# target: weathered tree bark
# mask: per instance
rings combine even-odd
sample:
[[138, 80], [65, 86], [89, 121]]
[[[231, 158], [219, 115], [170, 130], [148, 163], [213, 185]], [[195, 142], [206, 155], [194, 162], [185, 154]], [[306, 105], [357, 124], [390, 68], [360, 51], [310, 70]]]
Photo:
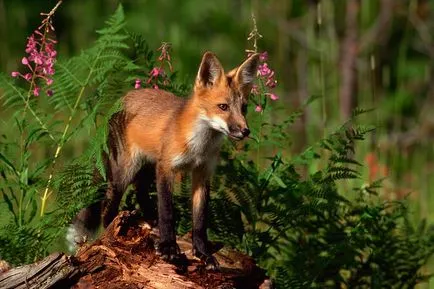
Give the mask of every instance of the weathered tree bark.
[[67, 288], [80, 274], [80, 269], [73, 264], [73, 258], [67, 256], [61, 253], [54, 253], [41, 261], [36, 263], [12, 269], [0, 275], [0, 288]]
[[207, 271], [202, 263], [191, 255], [191, 242], [185, 238], [179, 238], [177, 241], [181, 249], [185, 253], [186, 257], [182, 264], [174, 265], [164, 262], [156, 255], [154, 246], [155, 240], [159, 238], [151, 229], [149, 225], [141, 221], [134, 212], [128, 212], [124, 211], [119, 214], [100, 238], [91, 244], [82, 245], [75, 256], [67, 256], [62, 253], [55, 253], [37, 263], [11, 269], [0, 275], [0, 288], [131, 288], [265, 288], [269, 288], [270, 284], [267, 280], [264, 284], [265, 275], [255, 264], [251, 258], [232, 250], [221, 249], [215, 255], [221, 266], [221, 272], [213, 272]]

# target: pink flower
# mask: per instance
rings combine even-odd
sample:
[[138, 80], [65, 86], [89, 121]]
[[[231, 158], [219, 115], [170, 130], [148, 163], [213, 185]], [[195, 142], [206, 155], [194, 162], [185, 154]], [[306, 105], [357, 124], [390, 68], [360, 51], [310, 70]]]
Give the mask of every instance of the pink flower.
[[169, 43], [163, 43], [157, 51], [160, 51], [160, 54], [157, 60], [159, 63], [159, 65], [155, 67], [149, 72], [148, 77], [146, 81], [147, 84], [155, 89], [159, 89], [159, 85], [168, 85], [170, 81], [165, 71], [165, 66], [167, 65], [170, 71], [173, 71], [171, 63], [171, 59], [170, 50], [171, 47]]
[[34, 57], [34, 60], [35, 64], [41, 65], [42, 63], [43, 65], [43, 61], [41, 57], [42, 56], [37, 55]]
[[57, 55], [57, 51], [54, 48], [54, 44], [52, 43], [47, 43], [45, 47], [45, 51], [48, 56], [52, 58], [56, 56]]
[[276, 87], [277, 83], [277, 79], [276, 81], [273, 77], [269, 77], [266, 82], [265, 85], [270, 88], [272, 88]]
[[43, 73], [44, 73], [48, 75], [54, 75], [55, 70], [53, 69], [53, 65], [49, 65], [48, 67], [45, 67], [42, 69]]
[[158, 77], [158, 75], [163, 75], [164, 71], [160, 68], [155, 67], [151, 70], [150, 75], [153, 77]]
[[34, 50], [36, 49], [36, 42], [33, 34], [28, 38], [28, 42], [27, 43], [25, 52], [28, 53], [29, 53]]
[[46, 91], [47, 96], [52, 96], [53, 94], [53, 90], [50, 89]]
[[267, 93], [265, 94], [269, 96], [271, 100], [275, 101], [279, 99], [279, 98], [276, 94], [272, 93]]
[[270, 74], [272, 72], [270, 68], [269, 68], [267, 63], [266, 63], [259, 65], [258, 70], [261, 76], [266, 76]]
[[258, 112], [262, 112], [263, 110], [263, 108], [259, 105], [258, 104], [255, 108], [255, 111]]
[[135, 89], [137, 89], [141, 88], [141, 80], [140, 79], [136, 79], [135, 83], [135, 87], [134, 85]]
[[35, 85], [33, 92], [34, 96], [39, 96], [40, 92], [40, 88], [36, 86]]
[[[258, 85], [254, 84], [252, 87], [251, 92], [254, 96], [256, 100], [256, 103], [263, 103], [264, 100], [263, 97], [269, 97], [273, 101], [279, 100], [279, 96], [271, 92], [271, 89], [277, 86], [277, 82], [274, 77], [276, 73], [269, 67], [267, 62], [268, 58], [268, 54], [266, 51], [259, 54], [259, 59], [261, 63], [258, 67], [257, 73], [257, 77], [259, 81]], [[255, 112], [263, 112], [264, 108], [258, 104], [255, 108]]]
[[[21, 62], [26, 68], [28, 72], [22, 75], [18, 72], [12, 72], [10, 76], [15, 77], [19, 76], [31, 83], [31, 87], [34, 96], [40, 96], [40, 89], [41, 81], [44, 81], [47, 86], [51, 85], [54, 80], [50, 77], [55, 73], [54, 66], [57, 53], [55, 49], [55, 43], [57, 42], [49, 37], [54, 28], [50, 25], [41, 25], [31, 36], [27, 38], [27, 42], [25, 51], [27, 55], [22, 58]], [[52, 91], [47, 91], [47, 95], [52, 95]], [[44, 33], [41, 33], [41, 28]]]

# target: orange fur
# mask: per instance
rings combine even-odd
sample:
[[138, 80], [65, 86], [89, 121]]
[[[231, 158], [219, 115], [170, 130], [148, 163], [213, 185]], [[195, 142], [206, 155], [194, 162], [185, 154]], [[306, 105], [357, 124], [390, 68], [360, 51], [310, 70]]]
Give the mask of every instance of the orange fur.
[[[235, 126], [239, 129], [248, 127], [244, 116], [241, 112], [240, 107], [247, 104], [247, 95], [243, 94], [239, 83], [240, 79], [236, 78], [238, 67], [225, 76], [222, 68], [211, 87], [201, 82], [200, 75], [198, 75], [192, 96], [188, 99], [179, 98], [171, 93], [162, 90], [148, 89], [135, 90], [128, 93], [124, 98], [125, 112], [132, 117], [126, 128], [126, 141], [130, 156], [134, 158], [138, 148], [141, 155], [147, 160], [161, 163], [165, 170], [177, 170], [173, 163], [176, 158], [189, 153], [189, 141], [198, 125], [198, 121], [203, 117], [210, 119], [218, 118], [222, 125]], [[218, 144], [215, 148], [211, 144], [219, 141], [219, 135], [211, 136], [208, 141], [210, 146], [210, 152], [204, 152], [202, 163], [209, 163], [218, 153]], [[222, 104], [228, 104], [231, 109], [230, 113], [221, 110], [217, 105]], [[185, 166], [191, 168], [192, 163]]]

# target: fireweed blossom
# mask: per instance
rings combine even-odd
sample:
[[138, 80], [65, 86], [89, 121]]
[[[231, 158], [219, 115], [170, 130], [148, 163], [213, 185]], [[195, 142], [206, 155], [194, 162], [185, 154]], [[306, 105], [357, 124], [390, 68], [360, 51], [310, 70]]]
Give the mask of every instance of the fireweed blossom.
[[274, 101], [279, 99], [279, 98], [276, 94], [272, 93], [265, 93], [265, 95], [269, 96], [271, 100], [273, 100]]
[[39, 96], [42, 86], [46, 88], [45, 92], [49, 97], [53, 94], [52, 90], [47, 88], [53, 84], [53, 76], [55, 72], [54, 65], [56, 61], [57, 52], [55, 48], [57, 41], [53, 39], [54, 29], [50, 22], [50, 18], [45, 18], [43, 23], [31, 36], [27, 38], [27, 42], [25, 50], [26, 54], [21, 61], [22, 65], [26, 67], [27, 73], [23, 74], [17, 71], [12, 71], [11, 76], [15, 78], [20, 77], [30, 83], [30, 89], [34, 96]]
[[[162, 83], [164, 85], [168, 85], [170, 81], [165, 69], [165, 65], [173, 73], [173, 67], [172, 67], [170, 51], [171, 47], [169, 43], [163, 42], [161, 46], [156, 51], [160, 51], [160, 55], [157, 59], [157, 66], [153, 67], [149, 73], [148, 72], [148, 77], [146, 81], [146, 85], [151, 87], [155, 89], [159, 89], [158, 83]], [[142, 81], [140, 79], [136, 79], [135, 84], [135, 90], [141, 88]]]
[[[264, 101], [261, 97], [263, 96], [268, 97], [273, 101], [279, 100], [279, 96], [270, 91], [277, 86], [277, 81], [275, 78], [275, 72], [269, 66], [267, 62], [268, 60], [268, 54], [265, 50], [265, 52], [260, 53], [259, 59], [261, 63], [258, 67], [257, 74], [259, 81], [259, 85], [253, 85], [251, 92], [254, 96], [254, 101], [256, 102], [256, 106], [255, 111], [258, 112], [262, 112], [264, 108]], [[248, 56], [252, 55], [250, 52]]]
[[262, 112], [263, 110], [263, 108], [259, 105], [258, 104], [255, 108], [255, 111], [258, 112]]
[[135, 87], [134, 85], [135, 89], [137, 89], [141, 88], [141, 80], [140, 79], [136, 79], [135, 82]]

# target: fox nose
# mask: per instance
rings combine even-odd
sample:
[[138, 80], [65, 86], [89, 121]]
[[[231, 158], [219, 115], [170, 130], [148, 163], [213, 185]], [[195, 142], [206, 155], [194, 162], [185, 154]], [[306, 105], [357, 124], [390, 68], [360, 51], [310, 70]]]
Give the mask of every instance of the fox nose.
[[251, 131], [247, 128], [243, 128], [241, 131], [242, 135], [245, 137], [249, 136], [250, 132]]

